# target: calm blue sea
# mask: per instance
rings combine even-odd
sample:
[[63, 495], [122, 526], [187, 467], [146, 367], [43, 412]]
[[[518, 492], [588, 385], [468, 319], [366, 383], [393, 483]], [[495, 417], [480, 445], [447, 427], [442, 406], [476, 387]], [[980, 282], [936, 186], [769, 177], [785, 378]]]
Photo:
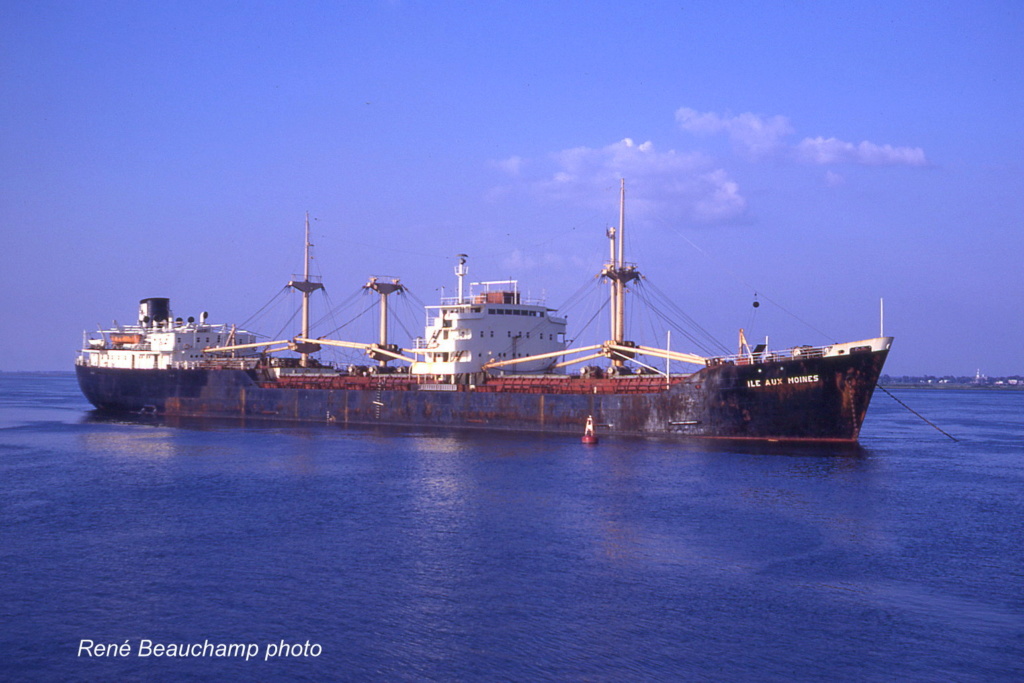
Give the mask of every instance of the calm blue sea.
[[[1024, 392], [903, 390], [896, 395], [961, 441], [952, 442], [880, 392], [875, 395], [859, 449], [728, 446], [607, 439], [589, 448], [572, 439], [508, 435], [360, 431], [328, 426], [134, 423], [99, 419], [80, 395], [72, 375], [0, 374], [0, 674], [3, 680], [611, 681], [1024, 681]], [[88, 643], [128, 647], [100, 654]]]

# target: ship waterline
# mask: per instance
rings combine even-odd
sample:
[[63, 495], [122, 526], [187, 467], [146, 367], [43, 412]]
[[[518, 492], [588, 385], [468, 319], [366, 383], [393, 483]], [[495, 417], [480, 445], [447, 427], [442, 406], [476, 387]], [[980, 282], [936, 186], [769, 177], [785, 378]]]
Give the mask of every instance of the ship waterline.
[[85, 396], [98, 408], [111, 411], [153, 413], [184, 417], [213, 417], [367, 425], [488, 429], [580, 434], [589, 415], [603, 434], [703, 438], [856, 442], [892, 338], [878, 338], [849, 345], [858, 352], [759, 362], [723, 361], [687, 375], [643, 375], [599, 377], [528, 375], [478, 378], [479, 383], [438, 383], [433, 378], [403, 374], [353, 375], [273, 372], [271, 368], [206, 367], [202, 368], [132, 369], [76, 366], [79, 382]]

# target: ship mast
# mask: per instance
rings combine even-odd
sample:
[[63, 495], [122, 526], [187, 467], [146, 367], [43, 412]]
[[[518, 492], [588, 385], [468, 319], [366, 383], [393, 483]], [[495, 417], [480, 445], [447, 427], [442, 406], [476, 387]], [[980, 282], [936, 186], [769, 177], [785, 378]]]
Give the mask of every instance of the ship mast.
[[393, 293], [405, 291], [405, 287], [400, 283], [398, 278], [392, 278], [392, 282], [383, 282], [376, 276], [371, 278], [364, 288], [378, 292], [380, 309], [379, 318], [379, 348], [391, 353], [380, 354], [374, 349], [369, 350], [371, 357], [378, 361], [379, 366], [385, 367], [389, 360], [393, 359], [399, 350], [397, 345], [388, 344], [388, 296]]
[[[527, 362], [531, 362], [575, 354], [587, 354], [571, 359], [555, 363], [553, 367], [558, 368], [573, 364], [587, 362], [603, 356], [612, 360], [611, 375], [629, 374], [624, 362], [639, 355], [662, 357], [668, 361], [675, 361], [705, 366], [709, 359], [689, 353], [675, 352], [668, 348], [660, 349], [642, 345], [625, 340], [625, 294], [628, 283], [642, 277], [635, 264], [626, 262], [624, 233], [625, 221], [625, 184], [623, 179], [620, 184], [619, 226], [606, 228], [610, 249], [608, 262], [604, 266], [599, 276], [607, 279], [610, 284], [610, 340], [599, 344], [504, 360], [490, 360], [483, 366], [486, 371]], [[668, 367], [665, 374], [669, 376]]]
[[[309, 218], [308, 212], [306, 212], [305, 223], [305, 235], [303, 273], [303, 279], [299, 281], [293, 280], [288, 283], [289, 286], [302, 292], [302, 303], [301, 338], [309, 339], [309, 299], [312, 292], [318, 289], [323, 289], [323, 284], [319, 282], [312, 282], [309, 278], [310, 248], [311, 248]], [[309, 354], [319, 350], [319, 345], [306, 342], [295, 343], [295, 350], [300, 351], [300, 367], [309, 367]]]
[[[624, 178], [620, 183], [620, 208], [618, 229], [608, 228], [607, 235], [610, 240], [610, 261], [605, 266], [601, 274], [610, 281], [611, 344], [621, 346], [632, 346], [625, 342], [625, 288], [627, 283], [641, 276], [634, 265], [625, 263], [624, 244], [625, 210], [625, 191]], [[616, 352], [611, 356], [613, 366], [617, 368], [623, 367], [626, 356], [621, 352]]]

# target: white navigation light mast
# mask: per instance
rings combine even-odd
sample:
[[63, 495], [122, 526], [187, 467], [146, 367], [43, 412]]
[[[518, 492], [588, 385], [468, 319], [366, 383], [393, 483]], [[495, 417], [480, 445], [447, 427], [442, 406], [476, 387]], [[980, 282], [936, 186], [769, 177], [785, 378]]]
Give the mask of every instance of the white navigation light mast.
[[457, 257], [459, 262], [455, 269], [455, 273], [458, 278], [458, 296], [457, 303], [461, 304], [465, 302], [464, 295], [464, 278], [468, 273], [468, 267], [466, 264], [468, 256], [467, 254], [458, 254]]
[[[302, 292], [302, 306], [301, 339], [309, 339], [309, 301], [310, 293], [319, 289], [323, 289], [323, 284], [319, 282], [312, 282], [309, 278], [310, 248], [311, 248], [309, 218], [308, 212], [306, 211], [303, 279], [300, 281], [292, 280], [287, 285]], [[309, 367], [309, 354], [320, 350], [320, 345], [307, 342], [299, 342], [294, 344], [296, 350], [300, 352], [300, 367]]]

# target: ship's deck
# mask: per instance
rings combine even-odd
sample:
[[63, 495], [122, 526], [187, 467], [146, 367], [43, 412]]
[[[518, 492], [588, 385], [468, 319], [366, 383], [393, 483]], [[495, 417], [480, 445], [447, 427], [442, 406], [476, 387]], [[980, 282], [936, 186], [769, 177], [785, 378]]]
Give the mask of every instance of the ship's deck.
[[480, 383], [438, 383], [435, 378], [418, 376], [394, 375], [353, 376], [349, 375], [307, 377], [297, 376], [284, 376], [274, 380], [259, 382], [262, 388], [285, 388], [315, 390], [457, 391], [461, 392], [561, 394], [603, 394], [656, 393], [667, 390], [671, 385], [686, 380], [690, 375], [673, 375], [667, 378], [663, 375], [650, 374], [604, 378], [584, 378], [577, 376], [515, 376], [491, 377]]

